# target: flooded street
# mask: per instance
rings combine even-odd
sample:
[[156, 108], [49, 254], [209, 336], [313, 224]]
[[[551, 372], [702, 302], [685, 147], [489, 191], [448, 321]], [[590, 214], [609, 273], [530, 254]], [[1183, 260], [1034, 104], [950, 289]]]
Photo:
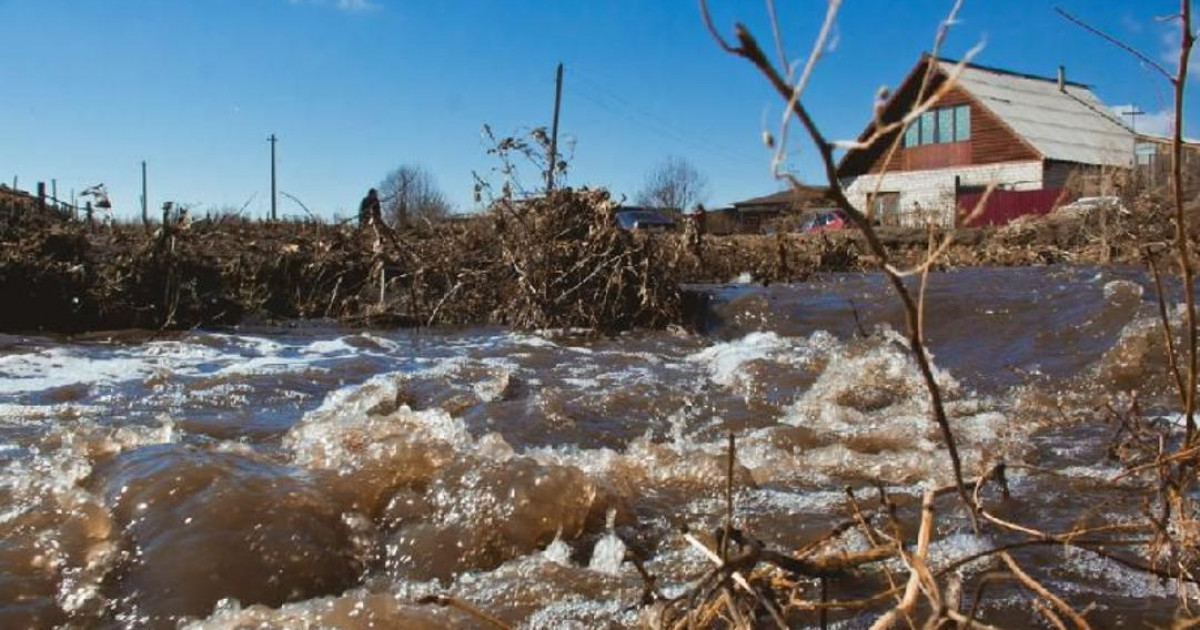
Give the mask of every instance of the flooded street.
[[[723, 523], [727, 434], [737, 436], [735, 520], [776, 549], [793, 550], [850, 515], [847, 487], [866, 502], [882, 482], [905, 510], [914, 508], [922, 490], [954, 481], [919, 372], [908, 356], [900, 309], [880, 275], [819, 276], [806, 285], [717, 286], [705, 336], [665, 330], [597, 339], [563, 333], [534, 335], [500, 330], [350, 332], [321, 326], [146, 336], [99, 335], [71, 340], [0, 335], [0, 628], [253, 627], [422, 628], [487, 627], [459, 611], [416, 603], [423, 597], [447, 592], [518, 628], [624, 628], [638, 625], [644, 582], [625, 554], [637, 555], [667, 595], [679, 594], [711, 565], [680, 537], [681, 526], [705, 532]], [[1010, 465], [1008, 517], [1062, 532], [1093, 511], [1139, 516], [1137, 498], [1091, 482], [1120, 474], [1106, 454], [1114, 429], [1104, 409], [1136, 390], [1146, 414], [1174, 413], [1153, 292], [1143, 272], [1117, 268], [970, 269], [931, 276], [925, 329], [966, 470], [973, 477], [1001, 460]], [[1170, 619], [1177, 602], [1174, 587], [1093, 555], [1051, 547], [1021, 556], [1047, 584], [1081, 608], [1092, 604], [1095, 627], [1132, 627]], [[932, 550], [935, 564], [992, 546], [950, 508]], [[1013, 585], [999, 585], [983, 605], [982, 618], [1013, 627], [1037, 623]], [[991, 569], [984, 561], [959, 568], [966, 578]], [[865, 619], [845, 618], [839, 627], [869, 626]]]

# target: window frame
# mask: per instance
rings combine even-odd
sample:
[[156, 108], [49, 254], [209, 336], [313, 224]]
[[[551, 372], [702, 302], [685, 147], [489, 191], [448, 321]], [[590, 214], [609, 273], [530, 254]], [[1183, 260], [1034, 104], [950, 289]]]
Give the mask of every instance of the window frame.
[[935, 132], [936, 144], [949, 144], [954, 142], [955, 132], [955, 107], [942, 107], [934, 110], [936, 114], [937, 124]]
[[[952, 142], [965, 142], [971, 140], [972, 122], [971, 109], [969, 104], [963, 104], [952, 107], [953, 111], [952, 115], [954, 128], [952, 136]], [[965, 125], [959, 123], [965, 123]]]
[[950, 144], [970, 141], [972, 133], [972, 120], [970, 103], [928, 109], [909, 124], [904, 131], [904, 148], [941, 144]]
[[920, 128], [919, 137], [921, 146], [936, 144], [936, 116], [935, 111], [931, 109], [924, 112], [918, 117]]

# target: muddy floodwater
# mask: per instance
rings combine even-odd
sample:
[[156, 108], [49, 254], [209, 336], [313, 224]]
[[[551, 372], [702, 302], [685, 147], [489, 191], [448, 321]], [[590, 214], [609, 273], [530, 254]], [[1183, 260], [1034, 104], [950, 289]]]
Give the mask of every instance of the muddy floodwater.
[[[901, 312], [880, 275], [836, 275], [797, 285], [709, 287], [714, 299], [704, 336], [668, 330], [594, 339], [563, 332], [531, 334], [495, 329], [365, 332], [316, 325], [177, 334], [110, 334], [71, 339], [0, 335], [0, 628], [244, 628], [482, 628], [462, 612], [417, 604], [424, 595], [449, 593], [520, 628], [622, 628], [638, 626], [644, 579], [624, 557], [635, 552], [666, 594], [679, 594], [711, 565], [679, 536], [683, 524], [702, 532], [723, 522], [727, 434], [737, 435], [736, 521], [775, 548], [793, 550], [849, 514], [846, 486], [869, 498], [879, 480], [907, 506], [926, 488], [951, 482], [950, 465], [902, 336]], [[1104, 407], [1136, 390], [1147, 414], [1174, 414], [1151, 286], [1142, 271], [1117, 268], [970, 269], [931, 276], [925, 329], [968, 473], [1006, 460], [1013, 496], [1005, 513], [1053, 530], [1067, 530], [1090, 510], [1139, 512], [1136, 501], [1090, 482], [1119, 473], [1106, 454], [1113, 430]], [[1178, 602], [1173, 587], [1096, 556], [1049, 547], [1020, 556], [1049, 586], [1089, 612], [1096, 627], [1138, 627], [1170, 619]], [[933, 562], [986, 549], [992, 542], [951, 513], [940, 523]], [[983, 617], [1013, 627], [1037, 624], [1036, 614], [1012, 586], [998, 585], [983, 605]], [[992, 567], [979, 562], [959, 569], [968, 580]], [[838, 627], [861, 627], [867, 618], [844, 617]]]

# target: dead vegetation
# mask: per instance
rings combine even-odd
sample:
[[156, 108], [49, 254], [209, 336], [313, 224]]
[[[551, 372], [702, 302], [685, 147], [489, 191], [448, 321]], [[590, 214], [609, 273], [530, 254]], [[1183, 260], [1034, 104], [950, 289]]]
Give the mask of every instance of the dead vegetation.
[[[685, 286], [747, 280], [760, 283], [802, 282], [813, 273], [871, 271], [879, 268], [869, 240], [856, 230], [758, 235], [639, 234], [618, 229], [612, 218], [614, 203], [604, 190], [566, 189], [523, 201], [502, 197], [488, 212], [463, 219], [421, 223], [402, 231], [310, 221], [263, 223], [225, 216], [149, 230], [138, 224], [90, 225], [16, 197], [0, 203], [0, 295], [19, 296], [27, 306], [0, 314], [0, 330], [69, 332], [123, 328], [184, 328], [294, 319], [326, 319], [352, 325], [420, 326], [497, 324], [529, 329], [575, 327], [610, 333], [635, 327], [661, 327], [689, 322]], [[1156, 190], [1133, 194], [1123, 206], [1030, 217], [1001, 227], [960, 229], [930, 268], [1064, 264], [1142, 264], [1147, 244], [1159, 251], [1173, 241], [1168, 191]], [[875, 228], [894, 265], [918, 266], [927, 258], [929, 238], [945, 239], [947, 231]]]
[[522, 328], [583, 328], [610, 333], [634, 327], [662, 327], [680, 321], [680, 288], [664, 248], [652, 238], [618, 229], [611, 216], [613, 205], [604, 191], [566, 189], [523, 202], [501, 201], [490, 212], [464, 220], [437, 222], [398, 233], [382, 225], [359, 228], [314, 222], [260, 223], [225, 217], [147, 231], [138, 225], [93, 226], [23, 204], [0, 207], [0, 295], [21, 296], [28, 308], [7, 310], [0, 318], [0, 329], [73, 331], [115, 328], [167, 328], [232, 325], [254, 317], [266, 319], [324, 318], [352, 324], [401, 325], [499, 324]]

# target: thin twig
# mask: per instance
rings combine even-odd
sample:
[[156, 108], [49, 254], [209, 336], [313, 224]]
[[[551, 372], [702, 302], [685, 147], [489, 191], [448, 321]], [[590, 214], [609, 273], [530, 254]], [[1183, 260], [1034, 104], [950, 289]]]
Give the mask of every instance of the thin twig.
[[1008, 552], [1001, 552], [999, 555], [1016, 579], [1039, 596], [1050, 603], [1060, 612], [1068, 617], [1075, 625], [1078, 630], [1090, 630], [1091, 626], [1084, 618], [1061, 599], [1026, 573], [1016, 562]]
[[511, 626], [481, 610], [467, 603], [452, 596], [446, 595], [432, 595], [418, 599], [416, 603], [424, 605], [432, 604], [444, 607], [448, 607], [457, 609], [490, 626], [502, 630], [513, 630]]
[[1195, 300], [1194, 274], [1187, 231], [1187, 218], [1184, 206], [1183, 175], [1183, 121], [1185, 92], [1191, 51], [1195, 40], [1192, 30], [1191, 9], [1191, 0], [1181, 0], [1180, 27], [1181, 39], [1179, 53], [1178, 73], [1174, 82], [1174, 113], [1172, 147], [1172, 195], [1175, 212], [1177, 252], [1181, 269], [1187, 316], [1188, 364], [1185, 403], [1186, 436], [1189, 447], [1196, 434], [1195, 415], [1198, 359], [1197, 318]]
[[1176, 385], [1181, 404], [1187, 406], [1186, 391], [1178, 363], [1178, 357], [1166, 305], [1166, 300], [1160, 273], [1153, 255], [1148, 252], [1146, 258], [1153, 275], [1160, 320], [1163, 326], [1164, 334], [1168, 357], [1169, 366]]

